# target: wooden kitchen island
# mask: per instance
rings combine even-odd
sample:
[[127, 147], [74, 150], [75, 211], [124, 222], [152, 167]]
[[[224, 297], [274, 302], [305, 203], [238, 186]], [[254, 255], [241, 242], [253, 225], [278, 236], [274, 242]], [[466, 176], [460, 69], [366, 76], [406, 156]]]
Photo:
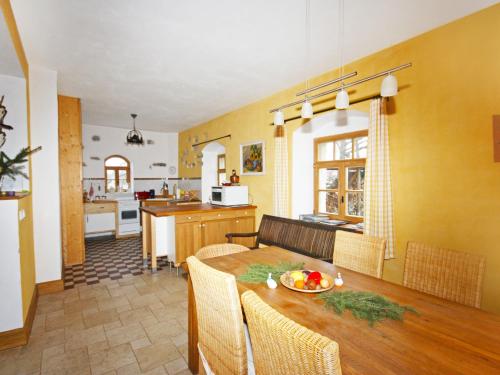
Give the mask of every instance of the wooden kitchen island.
[[[148, 267], [148, 254], [151, 254], [152, 262], [152, 273], [157, 271], [157, 256], [168, 256], [168, 260], [177, 267], [190, 256], [195, 254], [200, 248], [208, 245], [227, 242], [226, 233], [235, 232], [255, 232], [255, 206], [250, 205], [246, 206], [230, 207], [215, 206], [208, 204], [195, 204], [186, 205], [158, 206], [142, 207], [143, 245], [143, 267]], [[247, 246], [253, 246], [253, 238], [242, 238], [234, 242]]]

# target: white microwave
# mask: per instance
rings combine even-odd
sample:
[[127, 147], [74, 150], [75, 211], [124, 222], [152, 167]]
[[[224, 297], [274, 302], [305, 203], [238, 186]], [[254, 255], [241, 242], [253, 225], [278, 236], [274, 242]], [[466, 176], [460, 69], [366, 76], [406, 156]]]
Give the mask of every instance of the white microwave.
[[212, 187], [211, 198], [211, 203], [217, 205], [227, 206], [231, 206], [248, 205], [248, 186], [216, 186]]

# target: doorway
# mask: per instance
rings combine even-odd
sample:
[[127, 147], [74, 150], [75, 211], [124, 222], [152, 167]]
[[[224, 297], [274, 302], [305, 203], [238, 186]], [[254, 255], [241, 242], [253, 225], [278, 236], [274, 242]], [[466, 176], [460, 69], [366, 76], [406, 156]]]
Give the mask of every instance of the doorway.
[[218, 185], [218, 156], [224, 154], [225, 154], [225, 147], [217, 142], [211, 142], [203, 148], [202, 153], [203, 154], [202, 161], [202, 172], [201, 176], [202, 194], [202, 202], [208, 202], [210, 198], [211, 194], [211, 190], [212, 186]]

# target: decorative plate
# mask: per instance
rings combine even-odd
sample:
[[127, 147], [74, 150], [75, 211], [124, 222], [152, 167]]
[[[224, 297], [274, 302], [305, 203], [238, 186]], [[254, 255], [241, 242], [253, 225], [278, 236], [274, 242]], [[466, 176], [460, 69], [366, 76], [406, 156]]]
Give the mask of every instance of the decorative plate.
[[290, 281], [291, 277], [290, 275], [294, 272], [303, 272], [305, 271], [310, 273], [315, 271], [307, 270], [296, 270], [292, 271], [288, 271], [280, 276], [280, 281], [282, 285], [289, 289], [300, 292], [307, 293], [319, 293], [327, 291], [333, 288], [334, 284], [334, 279], [330, 275], [320, 272], [322, 279], [328, 280], [329, 284], [328, 288], [323, 288], [311, 290], [305, 289], [296, 288], [295, 286], [291, 286]]

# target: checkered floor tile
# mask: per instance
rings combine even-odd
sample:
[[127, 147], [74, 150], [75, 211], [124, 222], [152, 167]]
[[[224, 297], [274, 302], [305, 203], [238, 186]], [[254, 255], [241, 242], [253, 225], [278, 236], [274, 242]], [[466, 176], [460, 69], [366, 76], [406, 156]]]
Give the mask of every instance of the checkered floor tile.
[[[139, 236], [135, 238], [117, 240], [113, 238], [107, 238], [91, 239], [86, 241], [86, 259], [84, 264], [69, 266], [65, 267], [65, 272], [64, 279], [65, 289], [70, 289], [74, 287], [78, 284], [95, 284], [104, 279], [110, 279], [114, 280], [119, 279], [126, 275], [140, 275], [145, 271], [142, 267], [142, 240]], [[158, 270], [169, 266], [166, 257], [162, 258], [158, 258]], [[149, 259], [149, 269], [151, 266], [151, 260]]]

